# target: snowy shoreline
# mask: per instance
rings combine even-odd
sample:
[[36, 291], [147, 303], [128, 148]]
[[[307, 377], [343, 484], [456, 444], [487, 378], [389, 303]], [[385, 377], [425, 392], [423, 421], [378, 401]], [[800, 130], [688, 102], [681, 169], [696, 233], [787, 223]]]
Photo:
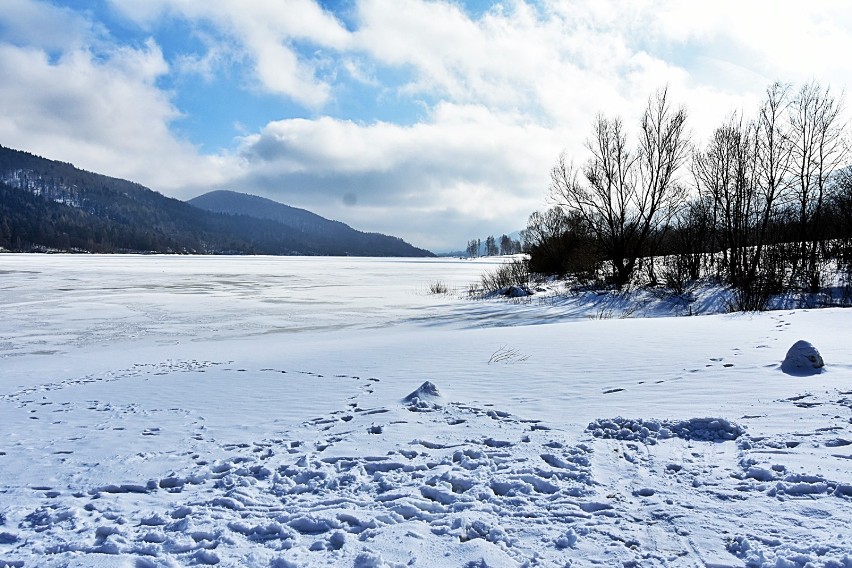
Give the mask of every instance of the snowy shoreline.
[[[793, 566], [852, 567], [852, 312], [838, 308], [672, 318], [595, 319], [554, 306], [465, 300], [423, 292], [437, 278], [461, 288], [490, 265], [456, 260], [28, 256], [4, 255], [0, 260], [4, 298], [0, 343], [0, 566], [171, 566], [216, 564], [226, 566]], [[809, 378], [787, 375], [779, 367], [788, 348], [798, 339], [813, 341], [826, 361], [825, 372]], [[437, 386], [437, 395], [403, 400], [427, 380]], [[508, 345], [519, 356], [493, 361], [493, 354]]]

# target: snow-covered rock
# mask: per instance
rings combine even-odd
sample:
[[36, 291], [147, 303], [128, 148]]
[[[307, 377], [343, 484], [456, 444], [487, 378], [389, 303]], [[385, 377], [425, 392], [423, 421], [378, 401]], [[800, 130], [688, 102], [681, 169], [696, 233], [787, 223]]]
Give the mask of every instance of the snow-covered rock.
[[403, 399], [404, 402], [413, 402], [417, 399], [437, 399], [441, 397], [440, 391], [436, 385], [429, 381], [425, 381], [422, 385]]
[[526, 286], [521, 286], [514, 285], [504, 288], [499, 292], [504, 296], [511, 298], [527, 297], [528, 296], [533, 295], [533, 291]]
[[797, 375], [809, 375], [821, 373], [824, 366], [824, 362], [819, 352], [810, 342], [803, 340], [799, 340], [790, 347], [783, 362], [781, 368], [785, 373]]
[[441, 394], [437, 386], [433, 383], [429, 381], [425, 381], [420, 387], [403, 398], [402, 402], [407, 405], [409, 410], [416, 411], [428, 411], [440, 408], [439, 402], [441, 398]]

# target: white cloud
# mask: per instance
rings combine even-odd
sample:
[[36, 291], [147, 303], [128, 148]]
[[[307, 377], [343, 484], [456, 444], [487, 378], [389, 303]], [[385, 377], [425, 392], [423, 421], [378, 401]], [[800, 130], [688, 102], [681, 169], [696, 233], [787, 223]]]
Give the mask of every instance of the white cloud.
[[[312, 61], [304, 59], [291, 43], [303, 40], [321, 48], [342, 49], [347, 45], [349, 34], [332, 15], [324, 11], [313, 0], [288, 0], [285, 4], [275, 0], [256, 0], [249, 2], [238, 0], [180, 0], [111, 0], [116, 10], [142, 25], [151, 26], [161, 18], [176, 17], [192, 22], [210, 24], [228, 37], [252, 64], [257, 87], [268, 92], [286, 96], [299, 103], [317, 109], [329, 101], [331, 87], [329, 83], [317, 77]], [[217, 52], [216, 58], [202, 57], [197, 60], [202, 65], [225, 59]]]
[[220, 44], [216, 39], [204, 33], [196, 33], [198, 37], [205, 46], [206, 51], [202, 53], [183, 53], [177, 55], [171, 65], [176, 72], [183, 76], [198, 76], [207, 83], [212, 83], [222, 70], [233, 64], [238, 63], [237, 56], [229, 46]]
[[176, 139], [168, 126], [180, 113], [156, 86], [156, 81], [168, 68], [158, 47], [150, 40], [142, 49], [117, 48], [108, 59], [96, 58], [89, 51], [78, 49], [68, 51], [54, 62], [41, 50], [0, 43], [0, 76], [5, 77], [0, 89], [0, 108], [4, 109], [0, 123], [0, 139], [6, 145], [38, 154], [73, 162], [87, 169], [146, 183], [160, 190], [213, 182], [226, 166], [211, 167], [221, 158], [199, 155], [194, 146]]
[[539, 20], [533, 8], [520, 2], [504, 10], [494, 10], [473, 21], [456, 5], [443, 2], [424, 2], [420, 0], [366, 0], [360, 3], [357, 16], [359, 24], [353, 43], [376, 61], [388, 66], [409, 67], [414, 70], [414, 80], [402, 88], [407, 93], [444, 97], [455, 102], [476, 104], [537, 111], [536, 86], [544, 66], [560, 61], [558, 30], [551, 23]]
[[[261, 133], [243, 138], [242, 153], [254, 168], [261, 168], [265, 176], [286, 175], [315, 176], [373, 176], [381, 174], [392, 181], [396, 195], [372, 196], [386, 200], [413, 199], [431, 202], [436, 192], [457, 182], [468, 185], [489, 184], [498, 200], [501, 195], [516, 192], [528, 197], [539, 192], [541, 188], [529, 183], [530, 178], [541, 180], [541, 175], [529, 176], [532, 165], [542, 160], [546, 163], [556, 157], [551, 151], [555, 138], [552, 132], [517, 115], [495, 114], [484, 106], [443, 103], [434, 109], [428, 121], [409, 126], [380, 122], [367, 125], [325, 117], [314, 120], [290, 119], [270, 123]], [[452, 205], [452, 200], [446, 200], [444, 206]]]
[[[365, 229], [390, 232], [389, 227], [395, 227], [424, 246], [446, 247], [471, 237], [471, 228], [489, 221], [507, 231], [521, 229], [528, 213], [542, 204], [549, 168], [558, 153], [559, 139], [552, 131], [527, 121], [524, 116], [496, 114], [482, 105], [457, 105], [445, 103], [434, 109], [428, 120], [408, 127], [387, 123], [362, 124], [325, 117], [315, 120], [293, 119], [270, 123], [261, 133], [243, 138], [242, 154], [250, 165], [243, 183], [270, 197], [343, 219]], [[456, 226], [446, 226], [442, 220], [452, 218]], [[347, 201], [358, 202], [353, 208]]]
[[100, 31], [99, 26], [67, 8], [56, 7], [46, 2], [29, 0], [4, 0], [0, 14], [0, 37], [4, 37], [7, 42], [37, 48], [52, 50], [83, 46], [96, 37]]

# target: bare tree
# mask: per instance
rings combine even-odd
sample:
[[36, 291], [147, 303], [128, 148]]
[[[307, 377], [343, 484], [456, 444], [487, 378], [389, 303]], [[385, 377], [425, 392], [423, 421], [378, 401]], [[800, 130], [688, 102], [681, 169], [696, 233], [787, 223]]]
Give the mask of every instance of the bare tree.
[[741, 285], [751, 261], [751, 229], [759, 212], [754, 169], [754, 129], [743, 125], [740, 117], [733, 115], [728, 123], [716, 129], [704, 150], [696, 153], [693, 160], [693, 173], [700, 195], [713, 203], [713, 219], [718, 233], [716, 245], [721, 249], [721, 267], [731, 283], [737, 286]]
[[795, 267], [811, 291], [818, 290], [820, 283], [818, 264], [818, 253], [821, 236], [819, 232], [824, 206], [829, 196], [829, 181], [837, 169], [845, 163], [848, 157], [848, 147], [844, 135], [845, 125], [842, 118], [843, 98], [835, 98], [828, 87], [824, 88], [813, 82], [803, 86], [798, 92], [793, 101], [790, 114], [790, 126], [792, 145], [793, 205], [799, 227], [798, 238], [800, 245], [800, 265]]
[[467, 256], [470, 258], [475, 258], [479, 256], [480, 243], [480, 239], [473, 239], [468, 242], [466, 249]]
[[678, 171], [688, 156], [689, 141], [685, 129], [687, 113], [683, 107], [673, 109], [669, 103], [667, 89], [662, 89], [649, 99], [641, 121], [639, 142], [634, 150], [629, 146], [622, 120], [598, 115], [593, 126], [593, 133], [586, 145], [592, 156], [579, 172], [562, 154], [551, 172], [550, 196], [554, 203], [564, 209], [568, 215], [575, 215], [591, 230], [602, 252], [612, 264], [612, 280], [620, 288], [629, 282], [641, 255], [651, 255], [659, 237], [664, 233], [684, 195], [684, 188], [675, 180]]
[[712, 202], [712, 227], [714, 231], [711, 250], [721, 252], [718, 267], [727, 280], [739, 290], [741, 309], [763, 309], [771, 294], [781, 290], [784, 276], [779, 235], [771, 233], [782, 225], [780, 219], [785, 201], [791, 194], [792, 180], [790, 173], [793, 164], [794, 148], [789, 116], [792, 102], [788, 86], [775, 82], [768, 89], [755, 119], [747, 123], [736, 114], [715, 131], [705, 148], [694, 155], [692, 167], [696, 186], [702, 199]]
[[485, 243], [486, 251], [486, 256], [496, 256], [499, 251], [495, 238], [490, 234], [486, 239]]
[[514, 253], [514, 248], [512, 239], [506, 234], [502, 234], [499, 240], [499, 247], [501, 255], [509, 255]]
[[669, 288], [675, 289], [678, 293], [682, 293], [687, 282], [699, 279], [712, 260], [712, 240], [715, 234], [713, 222], [714, 201], [707, 196], [699, 195], [688, 200], [672, 221], [672, 229], [669, 235], [670, 249], [671, 253], [665, 261], [664, 277]]
[[550, 259], [554, 259], [558, 251], [552, 247], [555, 241], [568, 229], [568, 220], [562, 211], [558, 208], [551, 208], [544, 212], [535, 211], [529, 216], [524, 234], [525, 251], [529, 252], [534, 247]]
[[524, 234], [524, 251], [530, 254], [529, 268], [533, 272], [551, 274], [572, 274], [583, 279], [594, 279], [597, 275], [597, 270], [600, 260], [593, 245], [593, 238], [582, 221], [578, 216], [568, 217], [560, 207], [553, 207], [543, 212], [536, 211], [530, 215]]
[[754, 240], [755, 244], [754, 262], [749, 268], [749, 278], [754, 279], [760, 267], [764, 248], [773, 238], [769, 233], [779, 213], [779, 206], [790, 188], [789, 171], [793, 148], [789, 129], [784, 119], [788, 112], [791, 104], [789, 86], [776, 81], [767, 88], [765, 100], [761, 106], [754, 127], [754, 135], [755, 183], [761, 205], [757, 215]]
[[756, 119], [747, 123], [736, 114], [716, 130], [704, 149], [694, 154], [692, 167], [695, 183], [701, 197], [712, 203], [712, 225], [714, 232], [710, 249], [721, 251], [720, 268], [730, 283], [740, 288], [751, 288], [761, 275], [764, 250], [770, 239], [769, 232], [777, 218], [780, 200], [789, 186], [788, 171], [791, 153], [789, 133], [785, 128], [785, 113], [789, 104], [788, 87], [776, 82], [769, 87]]

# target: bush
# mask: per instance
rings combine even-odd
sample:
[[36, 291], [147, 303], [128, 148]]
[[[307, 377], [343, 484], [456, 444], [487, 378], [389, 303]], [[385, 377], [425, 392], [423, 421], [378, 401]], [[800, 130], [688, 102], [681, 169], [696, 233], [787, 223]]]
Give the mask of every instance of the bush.
[[511, 286], [524, 287], [529, 283], [530, 279], [529, 261], [525, 258], [521, 259], [513, 259], [512, 261], [502, 264], [492, 271], [487, 272], [481, 276], [480, 281], [481, 287], [484, 293], [489, 293], [498, 291]]
[[566, 216], [560, 208], [553, 208], [543, 213], [535, 212], [530, 217], [525, 231], [526, 239], [526, 252], [530, 255], [529, 268], [532, 273], [563, 276], [571, 273], [581, 280], [595, 277], [600, 267], [602, 259], [594, 240], [587, 228], [578, 218]]
[[664, 258], [663, 263], [662, 276], [665, 287], [677, 295], [681, 295], [685, 293], [688, 287], [689, 283], [698, 279], [700, 275], [695, 275], [691, 261], [691, 256], [687, 255], [678, 254]]
[[745, 273], [733, 282], [735, 288], [734, 303], [731, 307], [732, 311], [766, 311], [773, 296], [782, 293], [785, 289], [785, 251], [783, 246], [766, 247], [760, 264], [754, 272]]
[[439, 295], [445, 295], [449, 293], [449, 289], [447, 285], [443, 281], [437, 280], [438, 281], [431, 282], [429, 286], [429, 293]]

